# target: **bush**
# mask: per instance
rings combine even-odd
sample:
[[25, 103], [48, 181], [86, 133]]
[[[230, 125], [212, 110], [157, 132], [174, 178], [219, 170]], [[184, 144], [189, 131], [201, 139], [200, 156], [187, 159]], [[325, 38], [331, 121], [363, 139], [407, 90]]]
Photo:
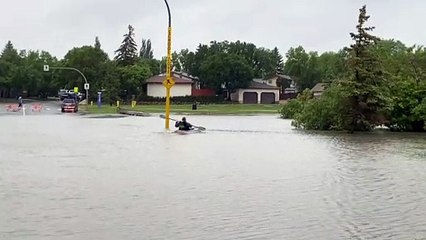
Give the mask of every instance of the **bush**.
[[304, 90], [301, 94], [298, 95], [296, 99], [291, 99], [290, 101], [283, 105], [279, 112], [281, 116], [281, 118], [288, 119], [294, 119], [294, 118], [297, 114], [302, 112], [304, 108], [304, 106], [309, 100], [313, 98], [313, 97], [312, 93], [308, 90]]
[[281, 118], [286, 119], [294, 119], [294, 118], [296, 114], [301, 112], [303, 107], [303, 105], [300, 100], [294, 99], [292, 99], [284, 105], [282, 107], [279, 112], [281, 116]]
[[304, 128], [314, 130], [340, 130], [347, 129], [351, 123], [350, 100], [345, 88], [338, 84], [334, 84], [328, 88], [319, 99], [311, 100], [297, 120]]
[[336, 130], [344, 129], [348, 122], [347, 100], [346, 91], [340, 86], [336, 84], [328, 88], [320, 98], [313, 98], [310, 91], [306, 90], [300, 94], [297, 98], [290, 101], [281, 109], [281, 117], [295, 119], [292, 123], [293, 126], [309, 130], [327, 130], [338, 129]]

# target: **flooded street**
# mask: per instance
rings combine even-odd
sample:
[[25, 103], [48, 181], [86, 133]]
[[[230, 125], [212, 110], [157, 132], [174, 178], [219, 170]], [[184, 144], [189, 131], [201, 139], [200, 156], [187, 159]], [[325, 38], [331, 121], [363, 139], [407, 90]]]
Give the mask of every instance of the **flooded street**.
[[232, 239], [426, 239], [426, 135], [379, 132], [362, 134], [352, 134], [294, 131], [289, 121], [273, 116], [188, 116], [188, 122], [208, 128], [204, 134], [180, 135], [164, 131], [164, 120], [156, 116], [142, 118], [137, 117], [104, 118], [73, 114], [59, 114], [53, 105], [51, 114], [29, 114], [24, 117], [18, 113], [0, 115], [0, 239], [108, 239], [154, 239], [158, 240], [179, 239], [219, 240]]

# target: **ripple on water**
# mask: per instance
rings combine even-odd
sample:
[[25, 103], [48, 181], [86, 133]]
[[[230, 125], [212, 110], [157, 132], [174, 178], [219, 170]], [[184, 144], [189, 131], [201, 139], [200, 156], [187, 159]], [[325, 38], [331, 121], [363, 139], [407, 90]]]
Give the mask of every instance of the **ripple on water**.
[[[66, 115], [55, 115], [47, 117], [37, 116], [19, 120], [21, 124], [16, 124], [17, 118], [6, 116], [1, 118], [0, 153], [0, 238], [13, 239], [199, 239], [207, 240], [240, 239], [417, 239], [426, 237], [426, 221], [424, 217], [426, 210], [426, 165], [424, 136], [385, 133], [373, 134], [312, 133], [292, 130], [289, 123], [272, 117], [242, 117], [192, 116], [191, 122], [207, 127], [206, 133], [183, 136], [167, 133], [163, 128], [163, 122], [153, 118], [106, 118], [100, 119]], [[64, 141], [76, 148], [64, 149]]]

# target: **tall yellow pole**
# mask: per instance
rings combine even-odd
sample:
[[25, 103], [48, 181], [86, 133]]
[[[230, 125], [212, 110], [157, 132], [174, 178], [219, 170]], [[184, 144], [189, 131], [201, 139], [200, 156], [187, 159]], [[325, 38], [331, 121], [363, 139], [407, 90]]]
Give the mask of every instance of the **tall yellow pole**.
[[175, 82], [174, 81], [172, 77], [171, 70], [171, 41], [172, 41], [171, 37], [172, 33], [171, 22], [171, 17], [169, 5], [168, 6], [167, 0], [164, 0], [166, 4], [168, 12], [169, 19], [168, 26], [168, 32], [167, 53], [167, 57], [166, 78], [163, 82], [164, 87], [165, 85], [166, 91], [166, 96], [165, 117], [165, 128], [168, 129], [170, 128], [170, 95], [171, 89]]

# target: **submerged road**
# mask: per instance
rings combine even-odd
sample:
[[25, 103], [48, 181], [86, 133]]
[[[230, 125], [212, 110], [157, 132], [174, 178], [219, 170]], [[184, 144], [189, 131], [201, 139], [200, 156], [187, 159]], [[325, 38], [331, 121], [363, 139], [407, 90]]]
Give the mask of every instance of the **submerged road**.
[[48, 102], [41, 113], [32, 112], [24, 117], [18, 113], [3, 113], [0, 118], [0, 239], [16, 240], [99, 239], [109, 240], [124, 239], [224, 240], [285, 239], [426, 239], [426, 139], [424, 134], [407, 134], [383, 132], [360, 134], [349, 134], [299, 131], [292, 128], [289, 121], [280, 119], [276, 116], [190, 116], [187, 121], [208, 128], [204, 134], [178, 135], [164, 130], [164, 120], [157, 116], [147, 117], [99, 118], [87, 115], [60, 113], [58, 102]]
[[60, 101], [37, 101], [25, 99], [24, 100], [23, 108], [18, 109], [18, 103], [0, 103], [0, 115], [46, 115], [57, 114], [61, 113], [60, 107], [61, 103]]

